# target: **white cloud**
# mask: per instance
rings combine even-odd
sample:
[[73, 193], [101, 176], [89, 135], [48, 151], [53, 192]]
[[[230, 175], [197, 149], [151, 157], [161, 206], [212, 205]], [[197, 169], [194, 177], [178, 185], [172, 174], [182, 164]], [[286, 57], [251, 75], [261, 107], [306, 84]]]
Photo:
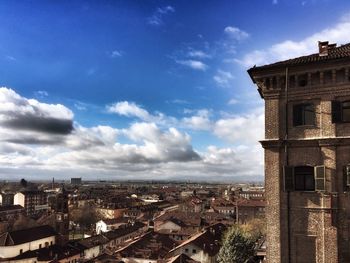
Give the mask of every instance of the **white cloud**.
[[227, 26], [224, 30], [225, 33], [231, 38], [235, 40], [240, 41], [248, 38], [249, 36], [250, 35], [246, 32], [236, 27], [231, 26]]
[[[74, 129], [66, 133], [57, 133], [45, 129], [37, 130], [29, 129], [25, 125], [15, 129], [8, 125], [2, 125], [8, 116], [22, 121], [24, 117], [32, 116], [35, 112], [44, 121], [60, 120], [54, 126], [61, 124], [61, 119], [73, 122], [73, 113], [63, 105], [47, 104], [21, 96], [11, 89], [0, 88], [0, 173], [13, 179], [26, 177], [32, 179], [44, 179], [49, 177], [66, 178], [71, 175], [75, 175], [93, 179], [99, 178], [110, 179], [148, 179], [152, 178], [169, 179], [225, 180], [237, 178], [241, 180], [253, 180], [262, 175], [261, 151], [251, 142], [254, 138], [236, 143], [238, 139], [243, 138], [244, 134], [230, 136], [228, 130], [237, 128], [242, 129], [252, 128], [256, 130], [257, 123], [250, 127], [246, 121], [236, 123], [239, 116], [229, 116], [216, 122], [211, 121], [211, 111], [205, 109], [187, 111], [188, 117], [174, 120], [170, 117], [160, 113], [151, 114], [134, 103], [126, 102], [115, 103], [111, 107], [111, 111], [125, 116], [146, 119], [142, 122], [135, 122], [127, 128], [122, 129], [99, 125], [92, 127], [84, 127], [75, 122]], [[208, 147], [204, 152], [196, 152], [191, 143], [191, 136], [170, 125], [172, 120], [180, 128], [214, 131], [225, 140], [234, 141], [237, 146], [220, 148], [213, 146]], [[245, 137], [252, 137], [251, 133], [245, 133]], [[250, 114], [242, 117], [251, 120]], [[160, 125], [151, 120], [159, 121]], [[161, 127], [162, 123], [168, 127]]]
[[4, 57], [6, 58], [6, 59], [10, 61], [16, 61], [17, 59], [15, 57], [8, 55]]
[[138, 105], [132, 102], [124, 101], [123, 101], [111, 105], [107, 107], [107, 110], [111, 113], [117, 113], [117, 114], [129, 117], [137, 117], [145, 121], [151, 121], [152, 117], [147, 111], [143, 109]]
[[149, 25], [159, 26], [163, 24], [163, 17], [168, 14], [170, 13], [174, 13], [175, 12], [175, 8], [171, 6], [166, 6], [164, 7], [158, 7], [151, 17], [150, 16], [147, 20]]
[[0, 119], [7, 119], [12, 117], [9, 115], [27, 115], [31, 114], [36, 115], [40, 117], [44, 117], [62, 119], [72, 119], [73, 115], [72, 111], [60, 104], [50, 104], [42, 103], [34, 99], [27, 99], [18, 95], [14, 90], [4, 87], [0, 87]]
[[214, 134], [221, 138], [229, 141], [235, 143], [255, 144], [264, 137], [264, 113], [263, 108], [260, 108], [255, 111], [243, 115], [239, 115], [233, 116], [229, 118], [224, 118], [217, 121], [214, 126]]
[[49, 95], [48, 92], [43, 90], [39, 90], [39, 91], [34, 92], [35, 97], [42, 98], [47, 97]]
[[115, 50], [111, 52], [111, 57], [114, 58], [120, 57], [123, 56], [123, 52], [119, 50]]
[[78, 102], [80, 101], [74, 103], [74, 107], [78, 110], [83, 111], [87, 110], [87, 104], [82, 102]]
[[230, 85], [230, 81], [235, 78], [234, 77], [232, 74], [232, 73], [226, 71], [220, 70], [218, 70], [216, 74], [215, 74], [213, 78], [216, 83], [220, 86], [222, 87], [226, 87]]
[[202, 59], [211, 58], [211, 55], [210, 55], [203, 51], [199, 50], [190, 50], [187, 54], [188, 57]]
[[197, 110], [196, 114], [190, 117], [186, 117], [182, 119], [182, 123], [183, 123], [185, 127], [195, 130], [210, 130], [212, 125], [211, 123], [210, 116], [210, 111], [206, 110], [207, 109], [203, 109], [198, 111]]
[[173, 99], [175, 100], [167, 101], [168, 103], [181, 104], [189, 104], [191, 103], [186, 100], [180, 99]]
[[250, 67], [256, 65], [262, 65], [272, 63], [278, 61], [284, 60], [314, 53], [318, 53], [318, 41], [328, 41], [332, 43], [344, 44], [349, 42], [350, 28], [350, 14], [342, 18], [337, 24], [315, 33], [310, 36], [298, 41], [294, 40], [287, 40], [274, 44], [270, 47], [266, 49], [259, 50], [255, 50], [247, 54], [240, 59], [238, 59], [235, 61], [246, 67]]
[[208, 65], [198, 60], [176, 60], [177, 63], [183, 65], [187, 66], [195, 70], [206, 71], [208, 69]]
[[239, 101], [237, 99], [233, 98], [229, 100], [228, 105], [234, 105], [239, 103]]

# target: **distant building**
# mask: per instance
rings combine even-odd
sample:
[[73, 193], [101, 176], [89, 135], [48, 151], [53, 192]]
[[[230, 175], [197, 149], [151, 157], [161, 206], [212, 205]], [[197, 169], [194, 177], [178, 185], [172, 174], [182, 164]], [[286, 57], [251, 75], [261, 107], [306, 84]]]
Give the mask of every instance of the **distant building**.
[[265, 103], [265, 139], [261, 142], [265, 152], [265, 187], [267, 203], [266, 214], [267, 220], [267, 262], [350, 262], [350, 141], [350, 44], [339, 46], [325, 42], [319, 42], [319, 53], [249, 69], [248, 72], [253, 82], [258, 86], [258, 90]]
[[116, 253], [121, 257], [123, 262], [129, 263], [138, 262], [157, 263], [161, 259], [165, 259], [169, 251], [176, 246], [177, 243], [166, 235], [153, 232], [149, 232], [140, 238], [132, 242], [127, 246]]
[[18, 215], [24, 214], [24, 208], [20, 205], [10, 205], [8, 206], [0, 206], [0, 222], [3, 221], [9, 221], [17, 219], [20, 216]]
[[41, 212], [41, 211], [45, 211], [49, 209], [49, 207], [46, 193], [44, 191], [36, 190], [27, 190], [25, 191], [19, 192], [15, 194], [14, 199], [14, 204], [16, 205], [20, 205], [24, 207], [25, 211], [28, 216], [34, 216]]
[[227, 216], [233, 217], [235, 213], [236, 207], [236, 205], [232, 201], [220, 198], [217, 198], [219, 199], [215, 199], [212, 203], [211, 206], [215, 212], [226, 215]]
[[59, 263], [74, 262], [82, 262], [84, 251], [81, 247], [71, 246], [73, 245], [66, 245], [64, 246], [56, 244], [48, 247], [44, 247], [39, 249], [30, 250], [19, 255], [13, 258], [11, 258], [9, 262], [14, 263], [24, 263], [29, 262], [27, 263], [38, 262], [55, 262]]
[[167, 263], [201, 263], [198, 261], [196, 261], [191, 258], [185, 254], [180, 254], [175, 256], [171, 258], [170, 258], [165, 262]]
[[265, 212], [266, 202], [262, 200], [246, 199], [236, 200], [236, 209], [235, 213], [236, 217], [236, 222], [240, 224], [245, 224], [254, 219], [259, 218], [264, 218], [265, 216]]
[[27, 251], [32, 250], [38, 249], [49, 246], [55, 244], [56, 233], [52, 227], [48, 226], [40, 226], [37, 227], [21, 230], [7, 232], [0, 234], [0, 258], [12, 258], [22, 254]]
[[74, 185], [81, 185], [82, 183], [82, 178], [71, 178], [71, 184]]
[[100, 234], [102, 232], [108, 232], [112, 230], [116, 229], [121, 226], [129, 223], [129, 219], [127, 218], [114, 218], [110, 219], [105, 219], [101, 220], [96, 223], [96, 234]]
[[195, 235], [170, 251], [168, 255], [174, 256], [184, 254], [196, 261], [203, 263], [209, 263], [216, 262], [217, 256], [221, 247], [221, 242], [223, 234], [226, 229], [225, 225], [219, 223], [219, 224], [214, 225], [207, 228], [202, 232]]
[[14, 203], [14, 193], [5, 192], [1, 192], [0, 195], [0, 205], [4, 206], [13, 205]]
[[242, 198], [249, 199], [253, 199], [262, 200], [266, 197], [263, 196], [265, 195], [264, 191], [256, 191], [249, 190], [245, 191], [238, 191], [237, 195]]

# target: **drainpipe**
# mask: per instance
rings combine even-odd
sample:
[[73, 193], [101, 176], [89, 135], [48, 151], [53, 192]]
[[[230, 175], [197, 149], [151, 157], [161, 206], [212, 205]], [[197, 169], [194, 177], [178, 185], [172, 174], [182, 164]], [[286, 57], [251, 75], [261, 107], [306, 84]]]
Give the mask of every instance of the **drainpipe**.
[[[288, 151], [288, 114], [288, 84], [289, 82], [288, 67], [286, 67], [285, 72], [285, 134], [284, 141], [285, 161], [285, 166], [289, 166]], [[287, 194], [287, 225], [288, 229], [287, 233], [288, 237], [288, 262], [291, 263], [291, 240], [290, 219], [290, 193], [288, 189]]]

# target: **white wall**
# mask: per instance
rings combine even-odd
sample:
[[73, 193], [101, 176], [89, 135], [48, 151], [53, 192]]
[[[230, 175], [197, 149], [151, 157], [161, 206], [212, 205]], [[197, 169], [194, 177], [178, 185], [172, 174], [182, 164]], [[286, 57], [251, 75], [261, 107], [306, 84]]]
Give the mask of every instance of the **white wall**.
[[100, 253], [100, 247], [99, 245], [94, 247], [93, 247], [85, 250], [84, 253], [84, 258], [87, 259], [91, 259], [98, 256]]
[[157, 260], [146, 259], [138, 258], [134, 258], [131, 257], [127, 258], [122, 258], [122, 262], [123, 261], [127, 263], [157, 263]]
[[29, 250], [34, 250], [39, 249], [39, 247], [40, 243], [42, 247], [45, 247], [45, 242], [48, 242], [49, 245], [54, 244], [55, 244], [55, 236], [51, 236], [49, 237], [29, 242], [14, 246], [0, 246], [0, 258], [9, 258], [14, 257], [20, 255], [20, 251], [22, 248], [22, 253], [23, 253]]
[[[177, 255], [182, 253], [185, 254], [190, 257], [194, 260], [203, 263], [212, 263], [216, 262], [216, 258], [214, 256], [213, 258], [208, 255], [208, 254], [205, 253], [204, 254], [202, 249], [190, 243], [178, 249], [179, 250], [174, 251], [173, 255]], [[192, 251], [195, 250], [195, 252]], [[187, 248], [187, 252], [186, 250]]]
[[15, 194], [14, 197], [14, 205], [18, 205], [16, 204], [23, 206], [21, 207], [25, 207], [25, 198], [24, 194], [23, 194], [19, 192]]
[[101, 220], [97, 222], [96, 225], [96, 231], [97, 235], [101, 233], [101, 231], [103, 232], [107, 232], [107, 227], [106, 223]]
[[178, 225], [170, 221], [166, 221], [166, 222], [160, 225], [156, 228], [157, 232], [159, 230], [165, 230], [180, 231], [181, 229], [182, 228]]

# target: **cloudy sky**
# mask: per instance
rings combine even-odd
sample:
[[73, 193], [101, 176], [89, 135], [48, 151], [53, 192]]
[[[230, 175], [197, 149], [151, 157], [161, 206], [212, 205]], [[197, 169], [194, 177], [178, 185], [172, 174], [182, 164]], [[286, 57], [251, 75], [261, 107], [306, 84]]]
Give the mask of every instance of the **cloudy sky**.
[[350, 43], [350, 1], [314, 0], [234, 0], [206, 0], [146, 1], [142, 0], [78, 1], [0, 1], [0, 8], [0, 138], [0, 179], [49, 179], [53, 176], [63, 180], [77, 175], [87, 179], [166, 179], [207, 180], [263, 180], [263, 153], [258, 141], [263, 138], [264, 113], [263, 104], [246, 71], [249, 67], [317, 52], [318, 40], [327, 40], [341, 44]]

